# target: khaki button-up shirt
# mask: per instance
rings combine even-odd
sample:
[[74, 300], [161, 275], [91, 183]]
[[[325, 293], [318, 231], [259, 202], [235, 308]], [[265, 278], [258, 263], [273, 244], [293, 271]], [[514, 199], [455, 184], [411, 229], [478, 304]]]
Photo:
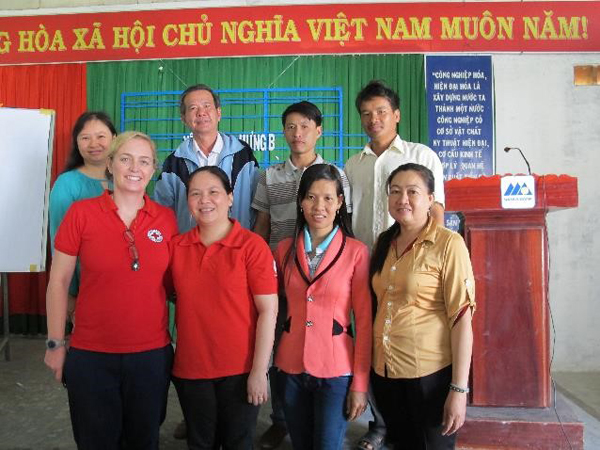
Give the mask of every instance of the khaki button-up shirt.
[[475, 307], [474, 282], [472, 268], [467, 248], [461, 236], [456, 233], [437, 225], [431, 220], [410, 249], [397, 259], [393, 244], [390, 248], [382, 270], [373, 277], [372, 283], [377, 299], [377, 312], [374, 324], [374, 344], [373, 367], [379, 375], [394, 378], [419, 378], [433, 373], [452, 363], [450, 332], [458, 313], [466, 306]]

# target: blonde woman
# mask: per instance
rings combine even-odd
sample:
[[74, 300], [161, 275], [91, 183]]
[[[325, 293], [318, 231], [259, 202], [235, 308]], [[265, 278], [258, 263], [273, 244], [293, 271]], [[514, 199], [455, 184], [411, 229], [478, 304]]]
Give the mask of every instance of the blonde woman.
[[[68, 391], [72, 425], [77, 446], [82, 449], [118, 449], [122, 441], [132, 448], [157, 449], [160, 424], [164, 414], [173, 354], [167, 327], [167, 313], [163, 279], [169, 263], [168, 244], [177, 231], [176, 220], [172, 211], [155, 203], [144, 193], [157, 165], [156, 147], [148, 136], [137, 132], [127, 132], [118, 136], [111, 144], [106, 170], [114, 186], [114, 191], [105, 190], [101, 196], [73, 203], [56, 234], [54, 256], [47, 293], [48, 336], [45, 363], [52, 371], [57, 381], [63, 379]], [[76, 309], [77, 322], [67, 351], [64, 338], [68, 291], [78, 257], [81, 265], [81, 281]]]

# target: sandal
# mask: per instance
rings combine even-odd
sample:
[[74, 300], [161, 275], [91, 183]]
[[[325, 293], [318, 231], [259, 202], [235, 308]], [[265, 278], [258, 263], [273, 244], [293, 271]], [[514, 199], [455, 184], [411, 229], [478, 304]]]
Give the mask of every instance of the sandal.
[[378, 450], [382, 448], [385, 442], [385, 435], [380, 432], [372, 430], [369, 430], [358, 442], [355, 447], [355, 450]]

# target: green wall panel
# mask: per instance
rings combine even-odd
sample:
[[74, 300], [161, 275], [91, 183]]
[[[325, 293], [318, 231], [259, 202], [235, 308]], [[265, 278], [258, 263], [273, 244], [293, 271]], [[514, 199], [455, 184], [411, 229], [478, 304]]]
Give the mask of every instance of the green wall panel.
[[[104, 110], [114, 118], [116, 126], [120, 126], [120, 96], [122, 92], [167, 91], [180, 91], [193, 84], [204, 83], [215, 89], [264, 88], [342, 87], [344, 99], [343, 110], [344, 129], [346, 133], [361, 133], [360, 120], [354, 105], [355, 96], [362, 86], [372, 79], [381, 79], [398, 91], [401, 101], [401, 111], [402, 115], [399, 132], [405, 140], [427, 143], [427, 117], [425, 100], [424, 55], [352, 55], [347, 56], [258, 57], [136, 61], [89, 63], [87, 72], [88, 92], [88, 109]], [[135, 113], [140, 119], [173, 115], [173, 108], [148, 108]], [[183, 132], [184, 126], [178, 121], [173, 121], [168, 124], [161, 122], [160, 129], [148, 128], [153, 133]], [[254, 122], [250, 119], [234, 124], [245, 129], [252, 129]], [[351, 146], [362, 146], [366, 142], [364, 137], [352, 138]], [[273, 129], [281, 129], [280, 118], [274, 118], [269, 122]], [[223, 114], [238, 114], [241, 110], [234, 105]], [[220, 128], [226, 132], [233, 124], [223, 121]], [[346, 152], [345, 159], [358, 150]], [[177, 143], [163, 143], [168, 147]], [[323, 125], [326, 131], [328, 125], [326, 120]], [[256, 154], [259, 161], [262, 155]], [[323, 155], [328, 159], [334, 158]]]

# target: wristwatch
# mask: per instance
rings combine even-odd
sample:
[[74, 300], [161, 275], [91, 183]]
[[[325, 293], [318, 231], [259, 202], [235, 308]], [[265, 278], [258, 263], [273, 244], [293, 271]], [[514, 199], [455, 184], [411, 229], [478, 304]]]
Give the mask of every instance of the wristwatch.
[[59, 340], [55, 339], [47, 339], [46, 342], [46, 348], [49, 350], [55, 350], [66, 345], [66, 340], [64, 339]]

